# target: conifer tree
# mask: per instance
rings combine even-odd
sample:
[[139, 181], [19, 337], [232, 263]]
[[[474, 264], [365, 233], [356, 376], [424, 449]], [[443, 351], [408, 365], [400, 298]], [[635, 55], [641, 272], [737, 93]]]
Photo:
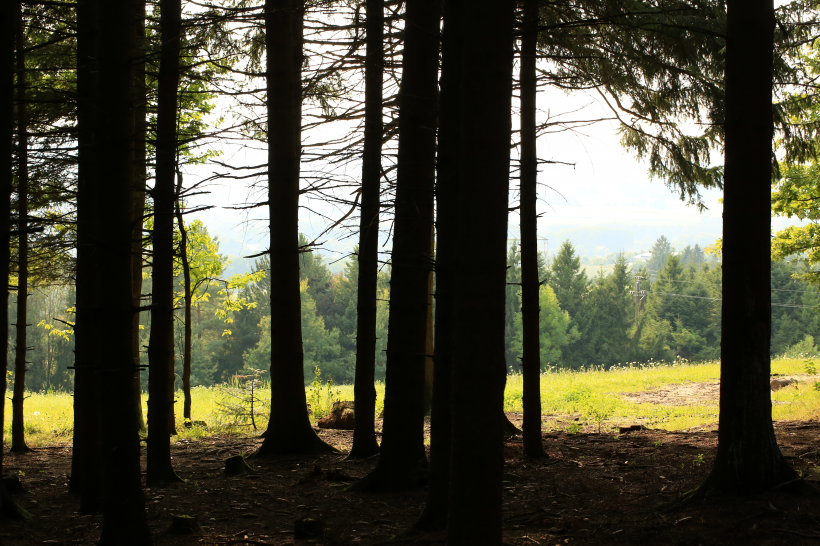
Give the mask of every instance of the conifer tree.
[[356, 417], [352, 448], [348, 458], [365, 458], [373, 455], [379, 451], [374, 428], [376, 393], [374, 387], [377, 307], [379, 211], [379, 194], [381, 174], [381, 150], [383, 135], [383, 64], [384, 0], [366, 0], [365, 116], [360, 232], [358, 263], [356, 350], [355, 385]]
[[151, 327], [148, 350], [149, 374], [147, 483], [151, 485], [182, 481], [174, 472], [170, 459], [170, 444], [169, 435], [175, 427], [173, 422], [174, 348], [174, 273], [175, 171], [177, 151], [177, 120], [181, 18], [181, 0], [162, 0], [160, 7], [161, 43], [157, 109], [156, 174], [152, 195], [154, 204]]
[[727, 0], [727, 46], [726, 61], [724, 210], [722, 286], [721, 392], [717, 454], [712, 472], [702, 485], [681, 501], [688, 502], [701, 500], [708, 496], [751, 496], [766, 492], [779, 485], [792, 483], [792, 490], [808, 487], [784, 458], [777, 444], [772, 423], [770, 381], [771, 292], [770, 249], [771, 166], [773, 131], [772, 91], [773, 75], [774, 8], [772, 0]]
[[305, 2], [301, 0], [266, 0], [264, 8], [267, 73], [268, 202], [270, 227], [271, 369], [271, 414], [264, 442], [256, 454], [260, 456], [330, 452], [336, 451], [317, 437], [310, 425], [304, 388], [300, 284], [299, 280], [298, 211], [301, 156], [301, 129], [302, 95], [301, 74]]
[[[504, 317], [510, 146], [513, 50], [514, 2], [493, 0], [467, 2], [453, 1], [455, 10], [447, 14], [464, 18], [459, 59], [462, 68], [457, 86], [460, 115], [459, 120], [457, 234], [455, 250], [455, 271], [472, 268], [475, 273], [457, 279], [453, 312], [453, 354], [452, 443], [450, 475], [451, 491], [447, 543], [456, 546], [480, 544], [496, 546], [502, 543], [501, 491], [503, 468], [503, 445], [500, 427], [492, 426], [503, 413], [503, 395], [506, 372], [504, 364]], [[479, 224], [483, 227], [483, 252], [475, 253], [472, 229]], [[483, 401], [480, 405], [471, 404], [477, 397]], [[470, 464], [459, 464], [469, 456]]]
[[426, 464], [423, 440], [423, 394], [429, 298], [429, 274], [433, 266], [430, 238], [433, 221], [433, 194], [435, 170], [435, 132], [437, 109], [437, 87], [440, 11], [440, 0], [411, 0], [406, 3], [405, 20], [405, 46], [403, 54], [402, 79], [399, 101], [399, 134], [391, 281], [390, 308], [385, 386], [384, 426], [378, 466], [356, 487], [362, 490], [393, 490], [411, 487], [418, 484], [414, 477], [420, 464]]
[[[14, 128], [14, 99], [15, 19], [7, 15], [0, 24], [0, 83], [0, 149], [0, 286], [7, 287], [9, 278], [11, 223], [11, 199], [13, 175], [12, 166], [12, 135]], [[5, 517], [22, 518], [29, 516], [11, 497], [0, 479], [0, 511]], [[8, 352], [4, 346], [0, 356], [0, 392], [5, 393], [7, 389]], [[0, 318], [0, 331], [5, 339], [8, 340], [9, 321], [7, 313], [1, 313]], [[4, 309], [8, 308], [8, 289], [4, 288], [1, 292], [3, 296], [0, 302]], [[4, 423], [5, 403], [0, 405], [0, 423]], [[0, 448], [0, 473], [3, 467], [3, 450]], [[0, 446], [3, 445], [4, 426], [0, 431]]]
[[106, 259], [107, 267], [97, 272], [99, 288], [106, 297], [106, 304], [96, 311], [105, 318], [98, 321], [100, 343], [94, 349], [96, 371], [106, 384], [98, 393], [102, 415], [103, 522], [99, 544], [103, 546], [146, 546], [152, 544], [141, 486], [139, 439], [136, 421], [133, 417], [134, 364], [131, 352], [131, 335], [134, 309], [132, 303], [132, 208], [134, 173], [134, 120], [133, 103], [134, 9], [133, 0], [119, 3], [104, 2], [99, 4], [99, 20], [107, 23], [99, 26], [98, 87], [94, 104], [100, 114], [95, 129], [97, 171], [106, 174], [105, 199], [97, 199], [92, 213], [98, 220], [94, 249]]

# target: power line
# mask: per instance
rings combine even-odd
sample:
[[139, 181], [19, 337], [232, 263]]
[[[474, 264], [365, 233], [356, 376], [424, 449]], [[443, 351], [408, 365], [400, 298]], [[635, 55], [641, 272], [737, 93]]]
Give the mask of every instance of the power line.
[[[651, 292], [650, 295], [667, 296], [681, 297], [685, 298], [696, 299], [702, 299], [716, 301], [722, 301], [722, 298], [716, 298], [697, 296], [686, 295], [671, 293], [661, 293]], [[771, 306], [776, 307], [800, 308], [807, 309], [815, 309], [815, 306], [797, 305], [775, 303], [771, 303]]]
[[[721, 286], [721, 283], [710, 283], [690, 281], [665, 279], [662, 281], [654, 281], [657, 282], [674, 282], [681, 283], [702, 285]], [[780, 291], [793, 292], [800, 293], [809, 292], [809, 290], [800, 290], [780, 289], [776, 289], [772, 288], [771, 291]]]

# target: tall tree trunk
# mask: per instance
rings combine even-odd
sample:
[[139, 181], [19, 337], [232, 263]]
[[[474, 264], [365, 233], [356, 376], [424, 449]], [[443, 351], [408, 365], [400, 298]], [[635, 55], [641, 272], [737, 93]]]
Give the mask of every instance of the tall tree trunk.
[[169, 434], [172, 426], [169, 409], [173, 406], [174, 334], [174, 266], [175, 175], [177, 147], [177, 110], [181, 21], [181, 0], [160, 0], [161, 45], [157, 113], [156, 173], [153, 193], [154, 209], [151, 326], [148, 354], [149, 358], [149, 373], [147, 483], [152, 484], [181, 481], [174, 471], [170, 459], [170, 443]]
[[455, 266], [459, 172], [458, 168], [459, 132], [459, 87], [461, 75], [461, 54], [463, 26], [457, 10], [461, 7], [451, 0], [444, 0], [443, 13], [442, 59], [439, 102], [439, 123], [437, 155], [436, 206], [436, 230], [437, 240], [435, 260], [436, 290], [436, 307], [433, 393], [431, 413], [430, 476], [427, 501], [421, 516], [414, 527], [425, 530], [445, 529], [449, 513], [449, 491], [451, 466], [453, 323], [454, 298], [457, 279]]
[[770, 261], [770, 205], [773, 125], [772, 102], [773, 37], [775, 20], [772, 0], [728, 0], [727, 5], [727, 48], [725, 82], [725, 155], [723, 233], [723, 278], [720, 405], [718, 447], [714, 468], [704, 484], [690, 495], [691, 500], [703, 499], [707, 494], [756, 495], [799, 476], [784, 459], [777, 444], [772, 424], [770, 384], [770, 332], [771, 310]]
[[[11, 197], [13, 182], [13, 163], [12, 159], [14, 122], [15, 18], [6, 16], [0, 22], [0, 76], [0, 136], [0, 192], [0, 294], [2, 294], [2, 308], [8, 310], [10, 259], [11, 207]], [[8, 312], [0, 313], [0, 331], [6, 341], [0, 353], [0, 393], [5, 397], [7, 389], [7, 379], [8, 357], [7, 345], [9, 325]], [[29, 516], [10, 496], [0, 479], [0, 515], [18, 519]], [[0, 423], [5, 423], [5, 399], [0, 405]], [[0, 474], [2, 473], [4, 450], [0, 448]], [[3, 447], [4, 427], [0, 427], [0, 447]]]
[[[460, 120], [458, 219], [455, 271], [471, 271], [470, 275], [459, 277], [455, 290], [453, 366], [452, 447], [450, 514], [447, 541], [449, 545], [500, 545], [502, 540], [501, 493], [503, 466], [503, 445], [500, 427], [490, 426], [503, 411], [503, 399], [506, 374], [504, 340], [505, 316], [507, 211], [509, 184], [514, 4], [513, 0], [474, 0], [468, 4], [462, 0], [449, 0], [462, 9], [452, 12], [463, 19], [462, 68], [459, 90]], [[482, 250], [476, 254], [474, 232], [477, 225], [482, 228]], [[471, 464], [456, 464], [468, 460]]]
[[183, 371], [182, 378], [184, 399], [183, 414], [186, 427], [192, 427], [192, 420], [191, 407], [192, 403], [190, 378], [191, 372], [192, 326], [191, 318], [192, 299], [190, 266], [188, 258], [188, 238], [183, 216], [181, 200], [183, 181], [181, 172], [177, 165], [176, 219], [180, 234], [179, 257], [182, 266], [183, 276], [184, 302], [184, 331], [183, 354]]
[[[426, 417], [431, 415], [433, 390], [434, 372], [434, 292], [435, 282], [434, 271], [431, 269], [428, 273], [427, 291], [428, 295], [427, 304], [425, 343], [425, 358], [423, 396], [423, 415]], [[429, 250], [432, 260], [435, 261], [435, 227], [431, 224]]]
[[522, 342], [523, 392], [523, 429], [524, 457], [541, 458], [544, 454], [541, 432], [542, 427], [540, 387], [539, 306], [540, 283], [538, 275], [537, 228], [536, 199], [537, 195], [536, 107], [537, 85], [536, 63], [538, 27], [538, 0], [524, 0], [523, 29], [521, 44], [520, 80], [521, 111], [520, 115], [521, 135], [520, 209], [522, 304]]
[[[146, 150], [147, 120], [147, 102], [145, 76], [145, 57], [147, 53], [145, 45], [145, 1], [135, 1], [136, 40], [135, 87], [136, 100], [134, 109], [135, 115], [135, 176], [132, 247], [132, 296], [134, 308], [142, 307], [143, 237], [143, 218], [145, 210], [147, 171]], [[132, 352], [134, 363], [135, 398], [134, 402], [137, 423], [140, 430], [145, 430], [145, 421], [142, 409], [140, 367], [140, 313], [135, 313], [132, 328]]]
[[356, 359], [354, 390], [356, 419], [354, 423], [353, 444], [348, 459], [367, 458], [379, 452], [374, 428], [376, 395], [375, 380], [378, 261], [378, 248], [380, 201], [381, 155], [383, 131], [384, 0], [366, 0], [365, 108], [364, 146], [362, 175], [358, 281]]
[[77, 7], [78, 36], [77, 41], [78, 66], [77, 71], [78, 178], [77, 205], [77, 249], [76, 286], [74, 422], [71, 477], [69, 491], [81, 494], [80, 509], [82, 513], [93, 513], [100, 509], [102, 494], [101, 428], [101, 413], [99, 407], [99, 371], [96, 365], [96, 348], [101, 338], [97, 323], [102, 320], [101, 303], [101, 289], [97, 281], [97, 275], [104, 267], [104, 257], [97, 247], [96, 232], [98, 228], [96, 214], [100, 188], [97, 165], [96, 126], [98, 122], [96, 99], [98, 71], [98, 0], [81, 0]]
[[384, 428], [378, 465], [356, 488], [363, 490], [393, 490], [420, 485], [414, 477], [421, 463], [426, 465], [423, 437], [423, 398], [428, 300], [428, 275], [432, 268], [432, 256], [430, 252], [430, 232], [433, 222], [433, 198], [435, 167], [435, 142], [440, 10], [440, 0], [407, 0], [405, 7], [405, 34], [401, 88], [399, 96], [399, 135], [390, 303], [385, 387]]
[[12, 404], [13, 409], [12, 422], [12, 452], [25, 452], [30, 451], [25, 442], [24, 415], [27, 338], [28, 257], [27, 213], [28, 191], [28, 164], [26, 76], [25, 63], [25, 28], [22, 11], [22, 4], [18, 2], [16, 6], [17, 30], [16, 34], [17, 94], [17, 110], [18, 120], [17, 124], [18, 148], [17, 183], [18, 205], [17, 209], [18, 253], [17, 313], [14, 382]]
[[103, 517], [100, 546], [143, 546], [152, 544], [141, 486], [139, 434], [133, 416], [134, 364], [131, 351], [131, 337], [134, 309], [132, 302], [132, 227], [134, 171], [134, 98], [133, 93], [134, 9], [132, 1], [100, 3], [99, 20], [106, 23], [99, 26], [98, 81], [97, 110], [100, 116], [96, 134], [98, 171], [106, 175], [105, 200], [98, 200], [96, 210], [98, 225], [95, 250], [107, 259], [104, 274], [100, 271], [98, 284], [106, 298], [105, 319], [98, 322], [97, 364], [105, 388], [99, 390], [102, 413], [103, 449]]
[[317, 437], [308, 418], [304, 381], [299, 270], [298, 219], [301, 143], [301, 111], [302, 91], [301, 74], [305, 0], [265, 0], [265, 36], [267, 56], [268, 144], [268, 194], [270, 225], [271, 369], [271, 414], [264, 442], [256, 454], [260, 456], [328, 452], [336, 450]]

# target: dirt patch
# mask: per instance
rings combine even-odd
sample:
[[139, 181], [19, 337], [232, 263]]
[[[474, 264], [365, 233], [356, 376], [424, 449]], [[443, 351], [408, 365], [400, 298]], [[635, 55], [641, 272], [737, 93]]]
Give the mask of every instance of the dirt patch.
[[[647, 391], [637, 392], [618, 393], [618, 396], [635, 403], [645, 403], [670, 406], [686, 406], [693, 405], [718, 406], [720, 381], [712, 382], [688, 382], [680, 384], [669, 384], [659, 388]], [[798, 384], [806, 381], [813, 377], [807, 374], [798, 374], [796, 375], [778, 375], [776, 379], [785, 380], [796, 380]], [[783, 388], [795, 388], [793, 384]], [[777, 404], [782, 402], [775, 401], [772, 403]]]

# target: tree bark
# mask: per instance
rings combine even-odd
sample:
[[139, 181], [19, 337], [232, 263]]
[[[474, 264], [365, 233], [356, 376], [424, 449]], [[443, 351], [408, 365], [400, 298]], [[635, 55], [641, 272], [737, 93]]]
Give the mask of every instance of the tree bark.
[[270, 225], [271, 369], [271, 414], [263, 443], [256, 456], [270, 456], [330, 452], [335, 450], [320, 439], [313, 430], [308, 417], [304, 381], [299, 270], [298, 219], [301, 143], [301, 112], [302, 90], [301, 75], [304, 14], [304, 0], [265, 0], [265, 37], [267, 54], [268, 146], [268, 194]]
[[798, 477], [795, 471], [784, 459], [777, 444], [772, 424], [770, 384], [770, 323], [771, 319], [770, 252], [770, 208], [772, 143], [773, 133], [772, 90], [774, 11], [772, 0], [728, 0], [727, 5], [727, 44], [725, 86], [725, 155], [723, 231], [723, 278], [720, 405], [718, 447], [714, 468], [704, 484], [690, 496], [695, 500], [708, 494], [755, 495]]
[[[500, 545], [502, 541], [501, 501], [503, 464], [503, 445], [500, 427], [489, 426], [502, 413], [506, 372], [504, 347], [507, 232], [511, 119], [514, 2], [510, 0], [475, 0], [468, 4], [462, 0], [449, 0], [455, 4], [453, 13], [460, 17], [466, 31], [462, 36], [462, 69], [459, 91], [460, 121], [458, 220], [455, 271], [471, 271], [470, 275], [460, 276], [455, 288], [453, 366], [452, 434], [450, 508], [447, 543], [453, 546], [481, 544]], [[482, 229], [482, 252], [475, 252], [474, 228], [480, 225]], [[468, 460], [471, 464], [456, 464]]]
[[[427, 417], [431, 415], [433, 390], [434, 372], [434, 292], [435, 283], [434, 272], [432, 269], [428, 272], [427, 289], [427, 306], [425, 340], [425, 362], [424, 371], [423, 404], [422, 411], [424, 416]], [[431, 226], [429, 251], [432, 260], [435, 261], [435, 227]]]
[[16, 36], [17, 93], [17, 130], [18, 144], [17, 187], [18, 201], [17, 206], [18, 253], [17, 316], [15, 352], [15, 364], [12, 406], [12, 452], [26, 452], [30, 451], [25, 442], [24, 413], [27, 337], [28, 258], [27, 214], [28, 186], [28, 162], [26, 76], [25, 63], [25, 28], [22, 10], [22, 3], [16, 2], [17, 31]]
[[182, 267], [183, 275], [184, 305], [184, 330], [183, 353], [183, 372], [182, 377], [184, 401], [183, 408], [183, 415], [186, 428], [190, 428], [192, 424], [191, 407], [192, 403], [190, 377], [191, 373], [192, 321], [191, 313], [192, 303], [191, 280], [190, 266], [188, 258], [188, 239], [183, 216], [181, 199], [182, 191], [182, 175], [178, 168], [177, 173], [176, 214], [177, 223], [180, 234], [179, 256]]
[[[134, 308], [142, 307], [143, 237], [143, 218], [145, 211], [147, 171], [146, 150], [147, 120], [147, 102], [145, 76], [145, 57], [147, 53], [145, 46], [145, 3], [137, 0], [134, 4], [135, 9], [137, 56], [135, 67], [135, 92], [136, 96], [135, 107], [135, 176], [132, 247], [132, 296]], [[140, 431], [145, 431], [145, 421], [142, 409], [140, 367], [140, 313], [135, 313], [132, 328], [132, 352], [134, 363], [135, 396], [134, 401], [137, 424]]]
[[378, 249], [380, 202], [381, 155], [383, 131], [384, 4], [383, 0], [366, 0], [366, 11], [365, 104], [365, 116], [360, 225], [357, 316], [356, 361], [354, 387], [354, 395], [356, 403], [356, 418], [354, 422], [353, 444], [348, 459], [366, 458], [378, 453], [379, 448], [374, 429], [376, 395], [374, 384], [375, 380], [378, 262]]
[[461, 6], [451, 0], [444, 0], [443, 6], [442, 64], [440, 80], [436, 194], [436, 244], [435, 264], [436, 286], [436, 306], [433, 392], [431, 412], [430, 476], [427, 501], [420, 517], [414, 527], [424, 530], [440, 530], [446, 527], [449, 514], [449, 494], [451, 463], [453, 325], [454, 300], [456, 281], [455, 259], [458, 225], [456, 221], [459, 183], [458, 154], [460, 135], [459, 85], [461, 76], [461, 63], [463, 28], [457, 9]]
[[102, 498], [101, 415], [99, 408], [99, 371], [97, 367], [96, 348], [100, 340], [97, 322], [101, 320], [100, 298], [101, 294], [97, 276], [102, 269], [104, 256], [99, 252], [96, 242], [97, 221], [96, 214], [100, 188], [97, 166], [96, 125], [98, 121], [96, 99], [98, 71], [98, 0], [81, 0], [77, 7], [78, 36], [77, 41], [78, 66], [77, 74], [78, 178], [77, 205], [77, 243], [75, 348], [74, 429], [71, 476], [69, 491], [80, 494], [80, 512], [93, 513], [99, 510]]
[[375, 470], [357, 485], [358, 489], [372, 491], [396, 490], [421, 485], [413, 476], [426, 461], [423, 439], [423, 399], [428, 301], [428, 276], [432, 268], [432, 256], [430, 250], [430, 232], [433, 222], [433, 198], [435, 167], [435, 139], [439, 40], [440, 0], [408, 0], [406, 4], [402, 83], [399, 98], [399, 134], [390, 302], [385, 389], [384, 423], [380, 458]]
[[[13, 182], [13, 167], [14, 95], [15, 53], [15, 18], [6, 16], [0, 23], [0, 69], [1, 80], [0, 85], [0, 157], [0, 283], [4, 309], [8, 309], [8, 291], [10, 267], [11, 197]], [[0, 313], [0, 331], [6, 340], [0, 358], [0, 392], [4, 397], [7, 390], [8, 346], [9, 317], [8, 312]], [[9, 495], [1, 479], [0, 482], [0, 514], [17, 520], [29, 516]], [[5, 423], [5, 403], [0, 403], [0, 423]], [[0, 474], [2, 474], [4, 450], [0, 448]], [[4, 427], [0, 427], [0, 446], [3, 446]]]
[[147, 483], [154, 484], [181, 481], [174, 471], [170, 459], [170, 433], [174, 426], [172, 421], [174, 356], [174, 262], [175, 174], [177, 147], [177, 110], [181, 21], [181, 0], [161, 0], [160, 9], [161, 44], [157, 110], [156, 174], [153, 192], [154, 208], [151, 326], [148, 352], [149, 364], [148, 434]]
[[147, 521], [141, 485], [139, 434], [133, 416], [134, 374], [131, 341], [134, 308], [132, 302], [132, 225], [134, 170], [134, 95], [133, 91], [134, 23], [134, 9], [132, 0], [125, 2], [104, 2], [99, 5], [99, 34], [97, 111], [100, 117], [96, 133], [98, 172], [106, 174], [105, 200], [98, 200], [95, 212], [98, 222], [95, 250], [106, 259], [105, 273], [99, 275], [99, 287], [106, 298], [105, 319], [98, 322], [99, 342], [97, 346], [97, 363], [104, 388], [99, 390], [102, 418], [103, 444], [103, 520], [99, 545], [134, 546], [150, 545], [152, 540]]
[[524, 457], [539, 458], [544, 456], [541, 434], [540, 359], [539, 332], [539, 299], [540, 281], [538, 276], [537, 229], [537, 213], [536, 208], [537, 190], [536, 111], [537, 81], [536, 64], [538, 28], [538, 0], [524, 0], [523, 31], [521, 40], [520, 89], [521, 111], [520, 115], [521, 135], [520, 206], [522, 307], [523, 425]]

